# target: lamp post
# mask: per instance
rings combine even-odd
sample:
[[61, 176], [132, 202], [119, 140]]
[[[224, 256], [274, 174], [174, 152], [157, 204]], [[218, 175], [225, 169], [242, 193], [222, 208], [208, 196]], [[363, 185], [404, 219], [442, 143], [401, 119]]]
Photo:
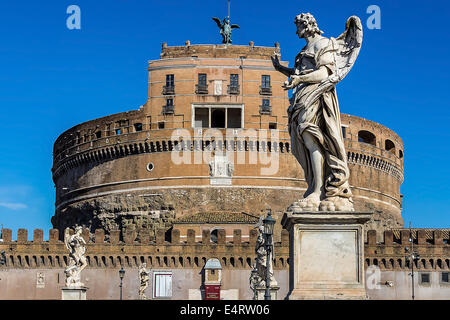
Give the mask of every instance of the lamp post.
[[120, 285], [120, 300], [122, 300], [122, 294], [123, 280], [125, 273], [125, 271], [122, 266], [120, 270], [119, 269]]
[[407, 253], [406, 260], [410, 262], [411, 268], [411, 276], [412, 296], [412, 300], [416, 299], [415, 298], [414, 287], [414, 264], [420, 257], [420, 255], [416, 252], [414, 252], [413, 239], [412, 233], [411, 222], [410, 223], [409, 229], [410, 233], [409, 240], [410, 244], [410, 248], [406, 247], [405, 248], [405, 252]]
[[268, 209], [267, 217], [263, 220], [264, 231], [265, 241], [265, 247], [267, 256], [266, 261], [266, 286], [264, 298], [266, 300], [271, 300], [270, 289], [270, 272], [271, 255], [270, 255], [272, 248], [272, 240], [273, 230], [275, 222], [275, 219], [272, 218], [271, 213], [271, 209]]

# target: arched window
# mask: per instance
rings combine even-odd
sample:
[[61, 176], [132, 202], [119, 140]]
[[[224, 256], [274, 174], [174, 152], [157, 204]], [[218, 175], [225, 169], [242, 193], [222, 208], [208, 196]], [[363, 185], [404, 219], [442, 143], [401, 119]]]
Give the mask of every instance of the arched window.
[[386, 141], [385, 139], [385, 150], [386, 150], [394, 154], [395, 156], [396, 152], [395, 149], [395, 145], [391, 140], [387, 139]]
[[358, 132], [358, 142], [361, 142], [369, 144], [376, 146], [376, 136], [372, 133], [368, 131], [364, 130], [362, 130]]
[[403, 158], [403, 151], [401, 150], [399, 150], [399, 157], [400, 159]]

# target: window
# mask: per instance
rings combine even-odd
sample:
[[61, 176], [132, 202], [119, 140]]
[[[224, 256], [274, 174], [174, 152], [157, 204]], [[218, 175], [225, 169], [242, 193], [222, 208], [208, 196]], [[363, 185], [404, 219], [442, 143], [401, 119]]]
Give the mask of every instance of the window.
[[121, 133], [121, 129], [120, 128], [115, 130], [116, 134], [116, 135], [120, 135]]
[[230, 84], [228, 87], [228, 93], [231, 94], [238, 94], [240, 93], [239, 84], [239, 75], [237, 74], [231, 74], [230, 77]]
[[271, 112], [270, 99], [262, 99], [262, 104], [260, 110], [260, 114], [271, 114]]
[[376, 146], [376, 138], [374, 134], [368, 131], [362, 130], [358, 132], [358, 142], [361, 142], [369, 144]]
[[401, 150], [399, 150], [399, 158], [403, 158], [403, 151]]
[[346, 139], [346, 127], [342, 126], [341, 129], [342, 127], [342, 133], [343, 139]]
[[167, 85], [163, 86], [163, 94], [166, 95], [172, 95], [175, 93], [174, 88], [174, 75], [172, 74], [167, 74], [166, 77], [166, 84]]
[[165, 122], [161, 121], [162, 122], [158, 122], [158, 129], [164, 129], [165, 127]]
[[263, 88], [269, 88], [271, 87], [270, 82], [270, 75], [262, 75], [261, 86]]
[[173, 98], [169, 98], [167, 99], [166, 100], [166, 104], [167, 105], [163, 106], [163, 114], [173, 114], [174, 112]]
[[207, 75], [205, 74], [198, 74], [198, 85], [201, 86], [206, 86], [207, 84]]
[[449, 284], [449, 278], [450, 272], [442, 272], [441, 275], [441, 283]]
[[423, 284], [430, 284], [430, 273], [420, 273], [420, 283]]
[[199, 94], [208, 94], [207, 75], [202, 73], [201, 73], [199, 74], [198, 75], [198, 82], [196, 85], [196, 93]]
[[211, 111], [211, 128], [225, 128], [225, 108], [212, 108]]
[[241, 108], [228, 108], [227, 111], [227, 128], [241, 128]]
[[214, 107], [210, 108], [204, 107], [196, 107], [194, 111], [193, 128], [242, 128], [242, 108], [230, 107], [223, 106], [225, 107]]
[[239, 75], [237, 74], [231, 74], [230, 77], [230, 86], [234, 87], [238, 87], [239, 85]]
[[209, 128], [209, 109], [207, 108], [195, 108], [195, 120], [194, 118], [195, 123], [194, 127], [197, 128]]
[[168, 298], [172, 297], [172, 272], [168, 271], [154, 271], [153, 276], [153, 298]]
[[270, 130], [274, 130], [277, 129], [277, 123], [269, 123], [269, 128]]
[[174, 76], [173, 74], [170, 74], [166, 75], [166, 87], [174, 87]]
[[101, 131], [97, 131], [95, 134], [97, 139], [100, 139], [101, 137]]
[[385, 150], [386, 150], [394, 154], [396, 153], [395, 150], [395, 145], [391, 140], [387, 139], [386, 141], [385, 139]]
[[173, 98], [168, 98], [166, 101], [166, 106], [173, 106]]
[[142, 123], [136, 123], [134, 124], [135, 130], [136, 132], [141, 131], [142, 131]]

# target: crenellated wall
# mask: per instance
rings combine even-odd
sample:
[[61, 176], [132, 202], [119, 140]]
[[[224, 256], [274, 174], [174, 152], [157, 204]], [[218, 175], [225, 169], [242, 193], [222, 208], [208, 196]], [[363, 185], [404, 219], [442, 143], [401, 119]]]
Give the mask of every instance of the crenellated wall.
[[[252, 294], [248, 284], [251, 269], [256, 257], [254, 250], [257, 238], [257, 231], [253, 230], [248, 241], [242, 241], [240, 230], [233, 230], [233, 241], [228, 241], [224, 230], [219, 231], [216, 244], [210, 241], [210, 234], [205, 230], [202, 234], [201, 240], [196, 237], [194, 230], [189, 230], [186, 241], [181, 241], [179, 230], [172, 230], [170, 241], [166, 241], [163, 229], [158, 232], [154, 242], [144, 237], [136, 242], [136, 235], [130, 231], [121, 242], [118, 231], [112, 232], [108, 237], [103, 230], [96, 230], [92, 236], [86, 228], [81, 234], [88, 243], [86, 253], [88, 265], [82, 274], [82, 279], [89, 288], [88, 299], [118, 299], [118, 270], [122, 267], [127, 271], [124, 280], [124, 299], [138, 299], [139, 278], [138, 267], [144, 261], [150, 271], [166, 270], [173, 272], [173, 292], [172, 299], [190, 299], [189, 289], [199, 290], [202, 284], [202, 269], [209, 258], [218, 258], [222, 266], [222, 290], [238, 290], [238, 299], [252, 299]], [[7, 265], [0, 265], [0, 299], [60, 299], [60, 288], [64, 286], [64, 269], [68, 262], [68, 251], [59, 235], [59, 231], [53, 228], [49, 232], [49, 241], [43, 241], [43, 231], [39, 229], [32, 231], [32, 241], [28, 240], [28, 230], [18, 229], [17, 240], [12, 241], [12, 231], [4, 228], [0, 249], [5, 251]], [[383, 241], [377, 241], [377, 233], [374, 229], [367, 232], [364, 251], [365, 265], [366, 287], [369, 299], [411, 299], [411, 267], [405, 259], [405, 247], [409, 247], [409, 229], [394, 229], [383, 232]], [[420, 259], [414, 264], [415, 276], [415, 299], [450, 299], [450, 284], [442, 282], [442, 273], [450, 272], [449, 262], [450, 258], [449, 229], [413, 229], [414, 248], [420, 255]], [[289, 233], [284, 229], [281, 234], [281, 242], [275, 243], [274, 273], [280, 287], [279, 298], [283, 299], [288, 292], [289, 274]], [[429, 274], [430, 282], [425, 284], [419, 281], [422, 273]], [[150, 283], [146, 296], [151, 296], [152, 288]]]

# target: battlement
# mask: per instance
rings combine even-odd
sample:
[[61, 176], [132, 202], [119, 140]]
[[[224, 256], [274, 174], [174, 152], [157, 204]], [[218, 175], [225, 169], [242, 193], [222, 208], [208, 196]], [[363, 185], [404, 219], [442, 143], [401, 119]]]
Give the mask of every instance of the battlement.
[[173, 46], [169, 47], [165, 41], [162, 45], [160, 59], [179, 58], [189, 57], [200, 58], [233, 58], [238, 59], [242, 58], [249, 59], [259, 59], [270, 60], [270, 57], [273, 56], [275, 52], [280, 54], [280, 47], [279, 43], [275, 43], [274, 47], [265, 47], [255, 46], [253, 41], [250, 41], [248, 46], [242, 45], [215, 45], [211, 44], [201, 45], [191, 45], [187, 40], [184, 46]]
[[[367, 241], [365, 245], [365, 267], [376, 266], [383, 270], [403, 270], [411, 268], [411, 262], [406, 257], [408, 254], [405, 248], [411, 249], [410, 234], [409, 229], [395, 229], [384, 231], [384, 242], [377, 242], [377, 233], [374, 229], [367, 232]], [[421, 258], [414, 262], [414, 267], [419, 270], [431, 270], [435, 269], [450, 270], [450, 248], [449, 229], [412, 229], [412, 240], [415, 252], [419, 254]]]
[[[156, 268], [191, 268], [202, 267], [209, 258], [219, 258], [224, 268], [250, 269], [255, 261], [255, 247], [258, 235], [256, 228], [250, 232], [249, 241], [242, 241], [241, 230], [233, 230], [232, 241], [227, 241], [226, 230], [218, 230], [216, 243], [211, 241], [211, 233], [205, 229], [197, 239], [194, 229], [188, 229], [186, 241], [180, 240], [180, 230], [173, 229], [167, 242], [165, 230], [158, 230], [155, 241], [150, 241], [148, 236], [141, 234], [138, 242], [136, 232], [126, 232], [120, 240], [120, 231], [113, 231], [106, 237], [103, 229], [96, 230], [92, 238], [88, 229], [83, 229], [82, 235], [87, 243], [87, 259], [89, 268], [119, 268], [120, 266], [137, 267], [142, 263], [146, 262], [148, 266]], [[64, 268], [68, 262], [68, 253], [57, 229], [49, 229], [49, 241], [43, 241], [43, 232], [40, 228], [33, 231], [33, 240], [29, 242], [27, 229], [18, 229], [17, 240], [13, 241], [11, 229], [2, 229], [3, 241], [0, 245], [0, 250], [5, 250], [7, 260], [4, 268]], [[411, 267], [406, 257], [405, 248], [410, 246], [410, 234], [408, 229], [392, 229], [384, 232], [384, 242], [377, 242], [377, 233], [374, 229], [367, 232], [364, 252], [365, 258], [365, 267], [376, 266], [383, 270], [406, 270]], [[414, 263], [417, 270], [450, 270], [450, 258], [449, 229], [413, 229], [414, 250], [420, 254], [420, 259]], [[275, 269], [286, 269], [289, 265], [289, 233], [282, 229], [280, 242], [275, 243]]]

